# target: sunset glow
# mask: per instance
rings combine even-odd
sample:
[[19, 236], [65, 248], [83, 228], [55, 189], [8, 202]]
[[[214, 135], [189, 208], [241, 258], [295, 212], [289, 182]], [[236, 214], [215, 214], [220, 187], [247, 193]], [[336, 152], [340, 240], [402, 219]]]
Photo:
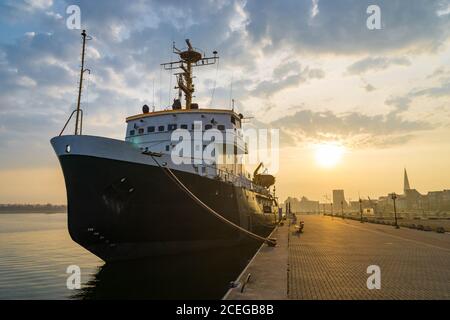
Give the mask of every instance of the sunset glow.
[[315, 158], [318, 165], [325, 168], [330, 168], [336, 166], [340, 162], [345, 151], [345, 149], [343, 146], [336, 143], [322, 143], [315, 146]]

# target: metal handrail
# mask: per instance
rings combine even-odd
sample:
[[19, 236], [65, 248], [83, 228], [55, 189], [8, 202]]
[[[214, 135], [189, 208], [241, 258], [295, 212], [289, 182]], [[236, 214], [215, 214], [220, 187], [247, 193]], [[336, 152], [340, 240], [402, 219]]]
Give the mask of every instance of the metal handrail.
[[[202, 167], [209, 168], [218, 173], [214, 175], [210, 174], [206, 170], [206, 176], [211, 178], [215, 178], [220, 177], [224, 182], [239, 183], [239, 186], [243, 186], [248, 188], [248, 189], [256, 191], [265, 194], [270, 195], [269, 191], [263, 187], [256, 184], [251, 180], [244, 175], [246, 174], [238, 175], [224, 170], [211, 165], [205, 164], [201, 164], [193, 165], [197, 167]], [[192, 160], [199, 159], [194, 157], [187, 157], [179, 156], [179, 157], [188, 159]], [[168, 156], [168, 153], [161, 153]]]

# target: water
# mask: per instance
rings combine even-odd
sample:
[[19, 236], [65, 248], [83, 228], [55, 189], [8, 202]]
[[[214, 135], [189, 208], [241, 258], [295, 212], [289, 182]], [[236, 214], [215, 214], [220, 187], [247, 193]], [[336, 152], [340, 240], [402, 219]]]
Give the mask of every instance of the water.
[[[250, 244], [246, 247], [224, 249], [199, 253], [187, 256], [172, 256], [107, 264], [72, 241], [67, 231], [66, 214], [0, 214], [0, 299], [150, 299], [220, 299], [228, 288], [229, 282], [236, 278], [257, 248], [257, 244]], [[66, 269], [70, 265], [78, 265], [81, 270], [82, 288], [77, 290], [69, 290], [66, 285], [67, 277]]]

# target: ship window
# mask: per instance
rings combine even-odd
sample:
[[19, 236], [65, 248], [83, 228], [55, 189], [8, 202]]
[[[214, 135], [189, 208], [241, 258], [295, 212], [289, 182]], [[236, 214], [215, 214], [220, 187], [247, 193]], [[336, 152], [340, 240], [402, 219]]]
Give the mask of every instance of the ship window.
[[170, 148], [169, 145], [166, 145], [165, 149], [167, 150], [165, 151], [169, 151]]
[[135, 135], [135, 130], [130, 130], [130, 134], [131, 136]]
[[177, 129], [177, 124], [169, 124], [168, 127], [168, 131], [172, 131]]
[[218, 125], [218, 130], [223, 131], [225, 130], [225, 125]]
[[212, 129], [212, 125], [211, 124], [207, 124], [206, 126], [205, 124], [205, 130], [207, 130]]
[[179, 127], [182, 129], [188, 129], [188, 125], [187, 124], [183, 124]]
[[162, 130], [163, 132], [165, 127], [163, 126], [159, 126], [158, 128], [158, 132], [159, 130], [161, 132]]
[[139, 128], [138, 131], [139, 134], [143, 134], [144, 132], [144, 128]]
[[147, 131], [148, 133], [153, 132], [155, 131], [155, 127], [153, 126], [149, 126], [148, 128], [147, 126]]
[[235, 124], [236, 123], [235, 118], [234, 116], [231, 116], [231, 123]]

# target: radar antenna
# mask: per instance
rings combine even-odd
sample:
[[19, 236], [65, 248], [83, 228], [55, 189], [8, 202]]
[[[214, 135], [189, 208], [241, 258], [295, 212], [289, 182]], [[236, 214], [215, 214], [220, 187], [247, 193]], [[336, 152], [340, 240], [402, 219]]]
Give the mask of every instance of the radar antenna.
[[[183, 92], [185, 96], [185, 109], [191, 109], [192, 103], [192, 97], [195, 90], [193, 82], [192, 69], [194, 67], [210, 65], [215, 63], [219, 58], [217, 55], [217, 51], [214, 51], [212, 57], [206, 57], [200, 53], [197, 49], [192, 46], [189, 39], [185, 39], [188, 48], [181, 50], [177, 48], [173, 42], [173, 53], [179, 55], [180, 60], [161, 64], [165, 70], [170, 70], [181, 69], [181, 72], [175, 74], [177, 78], [177, 87], [174, 87], [179, 90], [179, 100]], [[177, 103], [181, 103], [180, 99]]]

